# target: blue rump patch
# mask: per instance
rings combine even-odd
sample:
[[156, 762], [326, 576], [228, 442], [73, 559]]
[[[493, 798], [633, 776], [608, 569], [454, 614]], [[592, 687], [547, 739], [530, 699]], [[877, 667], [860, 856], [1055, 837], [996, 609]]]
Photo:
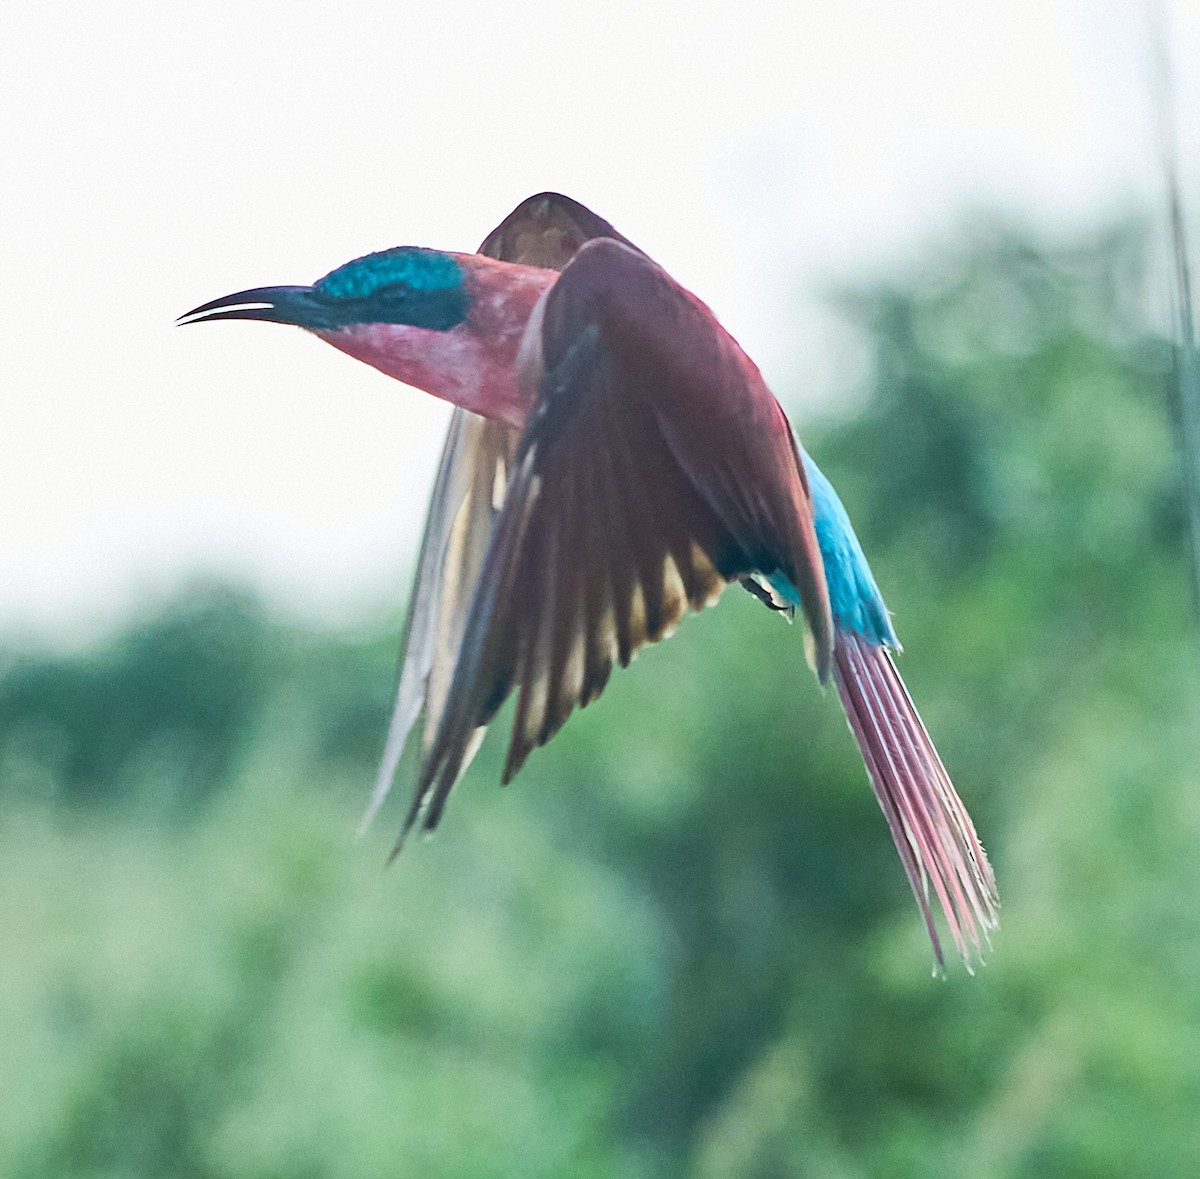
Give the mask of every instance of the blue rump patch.
[[807, 453], [800, 449], [812, 492], [815, 529], [823, 560], [834, 622], [838, 628], [861, 635], [873, 644], [898, 649], [899, 644], [889, 619], [887, 610], [847, 514], [835, 490]]

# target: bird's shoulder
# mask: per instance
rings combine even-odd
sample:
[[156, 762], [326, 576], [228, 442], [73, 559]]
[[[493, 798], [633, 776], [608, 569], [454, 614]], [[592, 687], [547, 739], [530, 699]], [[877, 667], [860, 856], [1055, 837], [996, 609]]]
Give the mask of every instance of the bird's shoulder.
[[764, 429], [781, 434], [786, 423], [757, 366], [704, 302], [645, 254], [616, 240], [596, 237], [581, 246], [546, 295], [537, 322], [543, 371], [549, 373], [568, 361], [578, 371], [582, 351], [597, 365], [607, 366], [630, 390], [653, 400], [661, 412], [697, 421], [720, 422], [739, 435]]

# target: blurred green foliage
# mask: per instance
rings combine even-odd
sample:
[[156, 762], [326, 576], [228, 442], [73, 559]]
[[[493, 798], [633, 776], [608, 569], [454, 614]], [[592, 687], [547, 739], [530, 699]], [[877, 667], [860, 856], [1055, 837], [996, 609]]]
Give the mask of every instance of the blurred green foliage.
[[360, 843], [352, 837], [386, 724], [395, 624], [366, 637], [317, 634], [279, 619], [249, 595], [199, 585], [89, 651], [0, 654], [0, 1172], [15, 1179], [371, 1179], [376, 1176], [536, 1177], [1144, 1177], [1192, 1174], [1200, 1147], [1200, 857], [1195, 640], [1163, 390], [1165, 351], [1138, 326], [1143, 240], [1129, 228], [1064, 247], [991, 223], [945, 247], [915, 275], [842, 298], [873, 361], [854, 414], [805, 428], [806, 443], [841, 489], [911, 652], [901, 666], [994, 858], [1005, 908], [991, 963], [974, 978], [930, 979], [928, 946], [835, 699], [812, 684], [796, 633], [735, 591], [623, 675], [502, 793], [495, 738], [461, 787], [438, 837], [382, 871], [395, 813]]

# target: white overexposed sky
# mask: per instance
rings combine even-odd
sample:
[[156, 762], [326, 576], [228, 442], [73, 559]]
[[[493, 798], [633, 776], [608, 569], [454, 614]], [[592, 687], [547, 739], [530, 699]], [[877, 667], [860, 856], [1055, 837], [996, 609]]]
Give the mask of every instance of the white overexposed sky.
[[[310, 616], [345, 618], [403, 599], [447, 410], [297, 331], [252, 322], [175, 329], [173, 317], [203, 300], [250, 286], [311, 281], [349, 257], [400, 243], [471, 249], [526, 194], [552, 187], [591, 204], [707, 300], [779, 386], [806, 372], [813, 402], [837, 395], [849, 359], [815, 300], [831, 283], [898, 265], [970, 208], [1009, 207], [1064, 232], [1157, 197], [1144, 4], [1130, 0], [1016, 0], [987, 6], [954, 0], [744, 0], [740, 3], [530, 3], [261, 0], [159, 3], [25, 4], [0, 21], [0, 265], [0, 634], [28, 626], [74, 636], [108, 620], [139, 594], [161, 594], [192, 572], [248, 578]], [[1182, 112], [1200, 110], [1200, 5], [1176, 0], [1169, 12]], [[1183, 117], [1185, 179], [1194, 195], [1200, 144], [1194, 118]]]

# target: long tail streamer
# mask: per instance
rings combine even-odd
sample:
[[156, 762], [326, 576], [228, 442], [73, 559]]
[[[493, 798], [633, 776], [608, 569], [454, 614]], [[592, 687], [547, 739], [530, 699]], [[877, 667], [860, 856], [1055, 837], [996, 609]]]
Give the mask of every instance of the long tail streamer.
[[955, 945], [969, 971], [990, 944], [989, 931], [997, 925], [998, 897], [993, 873], [965, 806], [958, 796], [914, 706], [889, 652], [857, 635], [839, 631], [835, 652], [835, 681], [852, 730], [858, 742], [878, 802], [884, 814], [933, 945], [938, 972], [945, 966], [930, 901], [931, 889], [940, 904]]

